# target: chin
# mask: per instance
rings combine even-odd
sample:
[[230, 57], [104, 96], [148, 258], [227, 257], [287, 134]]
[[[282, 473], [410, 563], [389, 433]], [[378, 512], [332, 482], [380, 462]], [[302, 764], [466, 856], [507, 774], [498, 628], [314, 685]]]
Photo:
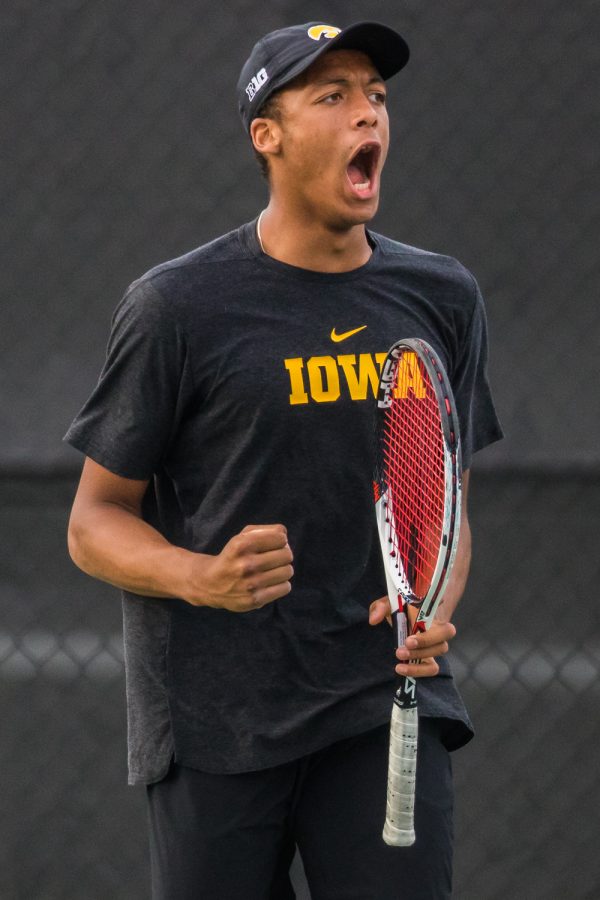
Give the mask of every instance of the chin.
[[327, 207], [317, 200], [313, 205], [315, 218], [329, 224], [330, 227], [337, 231], [346, 231], [354, 227], [366, 224], [372, 220], [378, 211], [379, 203], [379, 194], [367, 199], [359, 200], [353, 197], [343, 196], [338, 202]]
[[378, 198], [373, 198], [373, 199], [354, 209], [352, 214], [353, 224], [366, 224], [374, 218], [378, 210], [379, 204]]

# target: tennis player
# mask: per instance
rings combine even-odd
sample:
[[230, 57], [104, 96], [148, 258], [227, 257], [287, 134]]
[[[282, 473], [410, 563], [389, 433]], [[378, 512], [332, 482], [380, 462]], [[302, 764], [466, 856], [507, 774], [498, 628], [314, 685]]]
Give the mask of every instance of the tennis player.
[[[314, 900], [415, 900], [450, 897], [452, 860], [452, 788], [449, 753], [472, 737], [471, 725], [444, 657], [456, 628], [449, 622], [468, 575], [471, 540], [465, 511], [452, 583], [437, 623], [395, 653], [371, 497], [371, 436], [377, 371], [388, 347], [400, 337], [421, 337], [438, 351], [451, 378], [460, 418], [466, 470], [475, 452], [501, 436], [486, 376], [486, 329], [483, 303], [474, 278], [455, 260], [395, 242], [365, 228], [376, 212], [389, 139], [385, 82], [406, 65], [409, 50], [401, 36], [383, 25], [363, 22], [342, 30], [324, 23], [309, 23], [272, 32], [257, 43], [243, 68], [237, 88], [240, 118], [269, 182], [269, 204], [254, 221], [144, 275], [130, 287], [115, 312], [106, 361], [99, 382], [65, 438], [87, 456], [68, 529], [71, 557], [86, 572], [123, 589], [130, 781], [147, 785], [154, 900], [287, 900], [294, 896], [288, 869], [298, 846]], [[421, 720], [416, 815], [417, 844], [410, 848], [389, 848], [381, 839], [386, 797], [388, 730], [396, 670], [418, 677]]]

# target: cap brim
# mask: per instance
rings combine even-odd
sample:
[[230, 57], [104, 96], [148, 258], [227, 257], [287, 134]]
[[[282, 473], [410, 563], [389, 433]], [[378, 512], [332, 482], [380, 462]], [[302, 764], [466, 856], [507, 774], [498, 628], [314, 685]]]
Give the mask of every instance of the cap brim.
[[388, 79], [401, 70], [408, 61], [410, 53], [408, 45], [400, 35], [391, 28], [376, 22], [360, 22], [348, 27], [338, 35], [325, 41], [311, 54], [306, 56], [287, 71], [284, 76], [273, 83], [270, 93], [283, 87], [305, 71], [322, 55], [334, 49], [352, 49], [362, 51], [368, 55], [384, 80]]
[[408, 61], [410, 53], [408, 45], [400, 35], [391, 28], [376, 22], [361, 22], [344, 29], [340, 34], [327, 42], [324, 52], [331, 49], [353, 49], [361, 51], [368, 55], [382, 77], [386, 80], [401, 70]]

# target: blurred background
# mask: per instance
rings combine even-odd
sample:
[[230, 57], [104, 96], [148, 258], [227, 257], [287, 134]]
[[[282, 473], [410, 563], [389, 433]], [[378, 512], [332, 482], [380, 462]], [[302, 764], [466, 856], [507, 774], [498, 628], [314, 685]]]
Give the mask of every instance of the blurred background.
[[[129, 283], [153, 265], [194, 247], [256, 216], [267, 196], [235, 109], [235, 83], [253, 43], [268, 30], [315, 19], [343, 26], [362, 19], [380, 20], [402, 31], [412, 48], [412, 62], [389, 86], [393, 143], [384, 178], [384, 198], [374, 228], [398, 240], [456, 256], [474, 272], [486, 297], [491, 335], [491, 379], [507, 439], [477, 458], [472, 477], [473, 573], [457, 619], [453, 666], [477, 727], [477, 739], [454, 756], [457, 790], [456, 897], [462, 900], [596, 898], [600, 895], [599, 821], [600, 661], [599, 581], [600, 475], [598, 181], [598, 100], [600, 5], [594, 0], [504, 0], [249, 2], [56, 0], [51, 4], [7, 0], [1, 5], [3, 102], [1, 107], [3, 296], [0, 314], [0, 634], [1, 900], [145, 900], [149, 895], [143, 789], [126, 787], [124, 685], [119, 592], [85, 578], [68, 561], [64, 533], [81, 461], [60, 439], [93, 386], [102, 363], [112, 310]], [[294, 868], [299, 898], [308, 898], [299, 860]]]

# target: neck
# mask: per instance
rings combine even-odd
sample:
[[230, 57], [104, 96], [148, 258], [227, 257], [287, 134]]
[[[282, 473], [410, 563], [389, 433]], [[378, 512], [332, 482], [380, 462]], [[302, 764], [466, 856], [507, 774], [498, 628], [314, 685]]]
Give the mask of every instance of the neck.
[[308, 217], [304, 218], [288, 214], [271, 201], [259, 217], [258, 236], [263, 252], [277, 260], [300, 268], [330, 273], [350, 271], [363, 265], [369, 260], [372, 251], [366, 237], [364, 224], [353, 225], [343, 229], [337, 229]]

